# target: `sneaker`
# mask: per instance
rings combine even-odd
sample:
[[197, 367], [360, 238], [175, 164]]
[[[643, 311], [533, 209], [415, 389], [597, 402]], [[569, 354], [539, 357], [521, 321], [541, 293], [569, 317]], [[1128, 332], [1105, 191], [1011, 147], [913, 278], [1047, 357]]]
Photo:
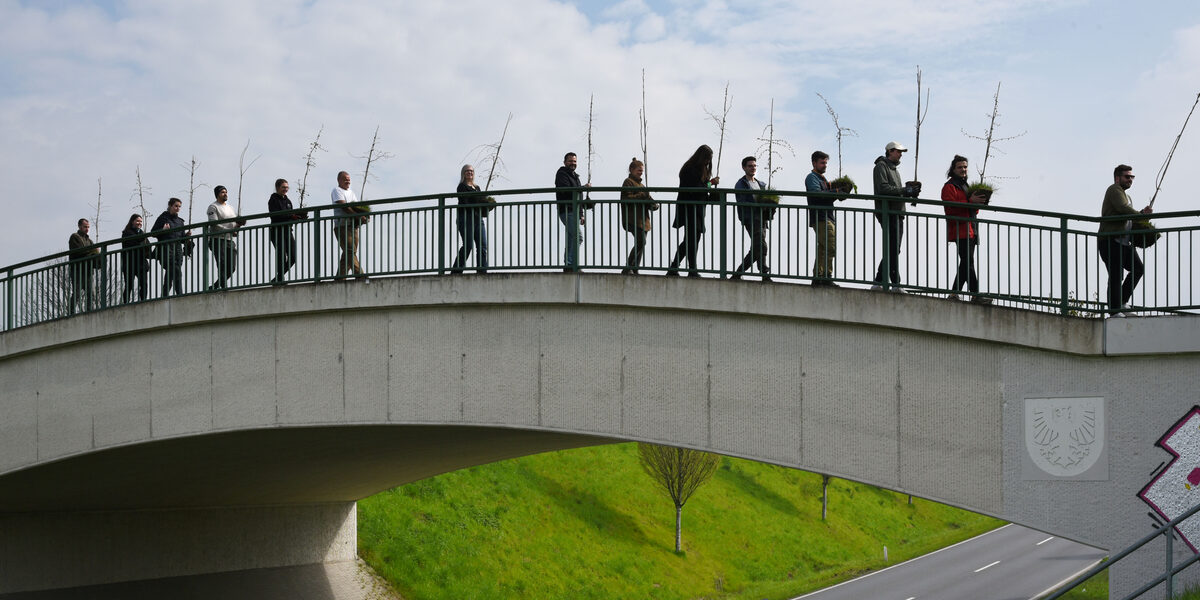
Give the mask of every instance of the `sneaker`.
[[955, 293], [950, 293], [946, 298], [947, 300], [956, 301], [960, 300], [960, 297]]
[[670, 270], [665, 273], [665, 276], [670, 277], [678, 277], [680, 276], [678, 271], [674, 270]]
[[729, 279], [732, 280], [740, 280], [742, 279], [742, 275], [740, 271], [734, 273], [730, 275]]
[[992, 304], [993, 300], [982, 296], [976, 295], [971, 298], [970, 301], [972, 303], [982, 305], [988, 305]]
[[901, 288], [899, 287], [893, 287], [889, 290], [893, 293], [900, 294], [907, 294], [907, 292]]
[[686, 275], [690, 278], [700, 278], [701, 276], [699, 272], [695, 271], [689, 271], [688, 275]]
[[768, 275], [762, 275], [761, 280], [763, 282], [773, 282], [773, 279]]
[[878, 284], [873, 284], [870, 289], [878, 291], [879, 290], [883, 290], [883, 289], [882, 285]]

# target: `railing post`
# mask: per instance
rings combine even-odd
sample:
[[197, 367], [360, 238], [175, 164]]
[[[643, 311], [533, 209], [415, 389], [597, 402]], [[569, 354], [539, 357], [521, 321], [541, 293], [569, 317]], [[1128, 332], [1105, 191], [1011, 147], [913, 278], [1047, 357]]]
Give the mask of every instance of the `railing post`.
[[13, 329], [13, 325], [15, 318], [15, 312], [14, 301], [15, 297], [14, 290], [14, 271], [10, 268], [7, 272], [6, 283], [6, 323], [5, 330], [9, 330]]
[[313, 229], [313, 277], [314, 283], [320, 281], [322, 273], [321, 262], [322, 247], [321, 246], [321, 226], [320, 210], [314, 210], [312, 219]]
[[[109, 245], [105, 244], [101, 246], [101, 253], [99, 258], [101, 267], [100, 272], [100, 308], [107, 308], [108, 304], [108, 253]], [[93, 274], [89, 272], [88, 275], [90, 278]]]
[[[728, 240], [729, 234], [727, 230], [727, 196], [725, 192], [718, 192], [719, 202], [719, 225], [721, 234], [720, 237], [720, 256], [719, 260], [720, 278], [725, 280], [727, 269], [727, 256]], [[756, 196], [756, 200], [760, 197]]]
[[1172, 600], [1174, 596], [1173, 589], [1173, 577], [1172, 573], [1173, 563], [1173, 527], [1164, 527], [1166, 539], [1166, 563], [1165, 600]]
[[1070, 311], [1068, 285], [1069, 285], [1068, 261], [1068, 250], [1069, 252], [1067, 221], [1066, 217], [1061, 217], [1059, 230], [1060, 240], [1060, 310], [1063, 315], [1067, 315]]
[[209, 229], [206, 225], [201, 228], [201, 239], [202, 243], [198, 245], [200, 252], [200, 256], [196, 257], [201, 261], [202, 267], [201, 273], [202, 277], [200, 284], [200, 291], [204, 292], [208, 291], [210, 273], [209, 262], [210, 249], [208, 245], [212, 242], [209, 236]]
[[571, 267], [572, 271], [579, 273], [581, 260], [580, 253], [580, 220], [582, 216], [581, 197], [581, 192], [578, 190], [572, 192], [572, 212], [568, 215], [567, 234], [569, 247], [573, 250], [568, 254], [574, 257], [574, 263]]
[[[442, 197], [438, 199], [438, 217], [437, 222], [438, 232], [436, 237], [438, 246], [437, 255], [437, 266], [439, 275], [445, 275], [445, 242], [446, 234], [445, 213], [446, 199]], [[462, 200], [460, 196], [459, 200], [460, 204]]]
[[880, 264], [882, 265], [878, 270], [879, 280], [883, 290], [890, 291], [892, 285], [890, 281], [891, 263], [890, 200], [885, 200], [879, 203], [882, 208], [880, 214], [882, 233], [883, 258]]

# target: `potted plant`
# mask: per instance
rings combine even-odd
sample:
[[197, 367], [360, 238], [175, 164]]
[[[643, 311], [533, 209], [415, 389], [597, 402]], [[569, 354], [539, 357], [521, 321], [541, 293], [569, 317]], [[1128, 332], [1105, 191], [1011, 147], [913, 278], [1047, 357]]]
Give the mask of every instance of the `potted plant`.
[[988, 204], [995, 189], [993, 186], [987, 183], [981, 181], [970, 184], [965, 192], [968, 199], [974, 195], [979, 195], [982, 199], [984, 204]]
[[853, 180], [848, 176], [844, 175], [833, 180], [830, 184], [832, 190], [838, 193], [844, 194], [857, 193], [857, 186]]

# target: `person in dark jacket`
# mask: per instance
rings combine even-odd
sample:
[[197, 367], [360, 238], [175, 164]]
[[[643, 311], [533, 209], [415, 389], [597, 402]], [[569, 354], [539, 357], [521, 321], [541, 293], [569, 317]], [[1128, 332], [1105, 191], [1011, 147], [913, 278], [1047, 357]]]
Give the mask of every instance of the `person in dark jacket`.
[[[1130, 313], [1128, 304], [1145, 271], [1144, 265], [1132, 243], [1128, 231], [1132, 229], [1132, 220], [1104, 220], [1099, 225], [1098, 251], [1108, 273], [1107, 297], [1110, 314], [1114, 316], [1125, 316]], [[1142, 214], [1152, 214], [1152, 207], [1146, 206], [1140, 211], [1134, 208], [1126, 192], [1132, 185], [1135, 177], [1130, 165], [1120, 164], [1114, 170], [1114, 183], [1107, 188], [1102, 204], [1102, 217], [1123, 215], [1133, 217]]]
[[956, 154], [947, 173], [949, 179], [942, 188], [941, 201], [957, 204], [944, 206], [944, 211], [947, 216], [947, 240], [956, 244], [958, 260], [957, 274], [950, 288], [954, 291], [948, 298], [954, 300], [958, 299], [957, 292], [965, 285], [971, 297], [970, 301], [979, 304], [991, 304], [991, 299], [980, 296], [974, 256], [979, 242], [978, 225], [976, 218], [979, 209], [973, 206], [986, 203], [982, 195], [977, 194], [967, 195], [968, 184], [966, 179], [968, 172], [968, 159]]
[[[737, 216], [751, 238], [751, 247], [731, 277], [736, 280], [757, 261], [763, 281], [771, 281], [767, 258], [768, 248], [766, 240], [770, 219], [773, 215], [774, 206], [763, 200], [761, 195], [747, 194], [736, 194]], [[755, 178], [757, 165], [755, 156], [746, 156], [741, 162], [745, 175], [735, 183], [735, 189], [762, 190], [767, 186]]]
[[195, 245], [191, 240], [187, 239], [192, 233], [185, 229], [185, 223], [179, 215], [182, 202], [177, 198], [170, 198], [167, 210], [160, 214], [150, 232], [160, 232], [155, 235], [160, 243], [157, 249], [157, 257], [164, 270], [164, 276], [162, 286], [162, 297], [167, 297], [173, 288], [176, 295], [182, 294], [182, 263], [189, 244]]
[[[579, 226], [586, 224], [586, 219], [582, 212], [586, 205], [574, 203], [572, 196], [578, 192], [563, 191], [556, 192], [557, 208], [559, 220], [564, 224], [566, 244], [564, 259], [564, 273], [574, 270], [578, 262], [578, 254], [579, 246], [582, 241]], [[577, 155], [573, 152], [569, 152], [564, 155], [564, 164], [556, 171], [555, 182], [555, 188], [569, 188], [590, 187], [590, 184], [583, 185], [576, 171], [577, 163]]]
[[[879, 263], [872, 289], [882, 289], [885, 275], [889, 277], [890, 284], [894, 286], [900, 284], [899, 259], [905, 213], [904, 200], [887, 200], [877, 199], [875, 217], [884, 231], [887, 241], [886, 247], [887, 257]], [[903, 183], [897, 167], [906, 148], [894, 140], [885, 146], [885, 155], [876, 158], [873, 174], [874, 194], [878, 196], [893, 196], [899, 198], [909, 197], [916, 198], [920, 192], [919, 181], [910, 186]], [[886, 221], [882, 213], [886, 205], [888, 213]], [[903, 292], [899, 287], [892, 287], [890, 291]]]
[[[678, 270], [684, 258], [688, 259], [689, 269], [688, 277], [699, 277], [698, 266], [698, 249], [699, 241], [705, 231], [705, 220], [707, 209], [707, 204], [715, 201], [713, 193], [698, 191], [679, 191], [677, 198], [678, 202], [672, 227], [684, 229], [684, 239], [678, 246], [667, 273], [668, 276], [678, 276]], [[712, 176], [712, 149], [706, 145], [701, 145], [679, 170], [679, 188], [705, 188], [718, 185], [720, 178]]]
[[[459, 196], [456, 214], [456, 227], [462, 242], [450, 272], [456, 274], [461, 273], [474, 248], [478, 248], [478, 273], [486, 273], [489, 265], [488, 243], [486, 225], [484, 221], [488, 210], [486, 197], [481, 195], [474, 196]], [[474, 182], [475, 172], [472, 165], [466, 164], [460, 169], [460, 181], [457, 187], [457, 193], [481, 192], [480, 187]]]
[[645, 187], [642, 180], [645, 170], [644, 163], [634, 157], [628, 167], [628, 177], [623, 181], [620, 195], [621, 203], [621, 225], [624, 230], [634, 235], [634, 244], [627, 258], [626, 268], [622, 270], [622, 274], [636, 274], [642, 262], [647, 236], [653, 225], [650, 213], [659, 209], [659, 205], [655, 203], [649, 193], [638, 189]]
[[276, 275], [270, 280], [273, 285], [283, 285], [285, 274], [295, 265], [297, 258], [296, 241], [292, 230], [295, 222], [307, 219], [307, 213], [279, 214], [294, 210], [293, 204], [287, 196], [289, 188], [287, 180], [281, 178], [275, 181], [275, 191], [268, 199], [268, 210], [271, 214], [270, 241], [275, 250]]
[[840, 199], [835, 195], [830, 183], [825, 176], [830, 155], [818, 149], [811, 154], [812, 169], [805, 179], [805, 188], [808, 193], [808, 225], [813, 229], [815, 240], [815, 257], [813, 265], [813, 286], [822, 287], [840, 287], [831, 280], [834, 274], [837, 239], [836, 211], [832, 208], [835, 201]]
[[88, 234], [90, 227], [90, 222], [82, 217], [77, 223], [78, 230], [69, 237], [69, 258], [68, 269], [71, 293], [69, 299], [68, 314], [74, 314], [82, 297], [85, 311], [92, 310], [94, 290], [92, 271], [101, 269], [103, 265], [99, 258], [100, 249], [95, 247]]
[[145, 233], [142, 228], [144, 223], [142, 215], [134, 213], [129, 219], [126, 226], [122, 232], [122, 243], [121, 266], [124, 282], [122, 298], [122, 303], [129, 303], [132, 299], [135, 281], [137, 285], [138, 301], [145, 301], [148, 295], [147, 280], [147, 275], [149, 268], [150, 240], [145, 237], [137, 238]]

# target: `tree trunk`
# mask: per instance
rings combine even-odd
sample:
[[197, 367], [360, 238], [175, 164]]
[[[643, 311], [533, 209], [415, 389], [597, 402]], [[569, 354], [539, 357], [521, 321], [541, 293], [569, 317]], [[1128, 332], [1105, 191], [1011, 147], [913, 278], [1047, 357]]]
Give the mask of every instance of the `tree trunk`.
[[681, 551], [681, 516], [682, 506], [676, 505], [676, 527], [675, 546], [675, 550], [677, 553]]
[[822, 521], [826, 520], [827, 514], [828, 492], [828, 485], [830, 477], [829, 475], [823, 475], [823, 487], [822, 510]]

